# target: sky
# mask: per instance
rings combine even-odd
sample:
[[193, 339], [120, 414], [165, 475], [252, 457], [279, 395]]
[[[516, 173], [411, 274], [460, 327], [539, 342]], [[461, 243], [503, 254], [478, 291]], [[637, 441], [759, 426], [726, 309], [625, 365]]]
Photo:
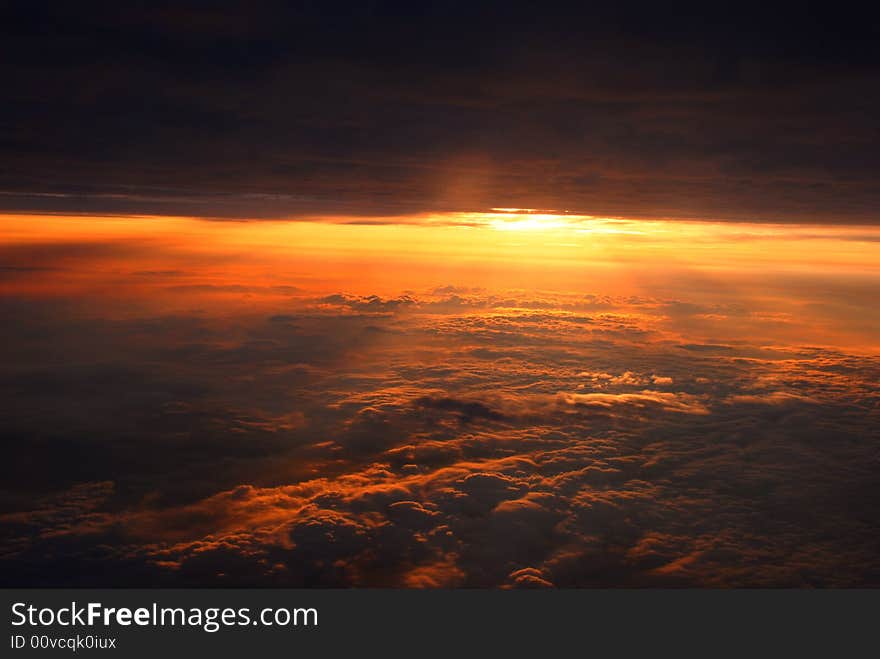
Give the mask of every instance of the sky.
[[5, 2], [0, 17], [4, 99], [0, 109], [0, 208], [7, 210], [278, 218], [319, 214], [381, 216], [443, 211], [484, 211], [494, 207], [531, 207], [609, 216], [849, 223], [876, 223], [877, 193], [880, 38], [875, 10], [807, 2], [726, 6], [582, 3], [574, 8], [519, 2], [348, 2], [148, 3], [43, 3]]
[[878, 34], [872, 16], [806, 4], [761, 8], [583, 7], [576, 12], [523, 3], [240, 3], [127, 5], [8, 3], [0, 11], [4, 103], [0, 104], [0, 421], [0, 586], [585, 587], [844, 587], [880, 585], [880, 313], [880, 223], [878, 219]]

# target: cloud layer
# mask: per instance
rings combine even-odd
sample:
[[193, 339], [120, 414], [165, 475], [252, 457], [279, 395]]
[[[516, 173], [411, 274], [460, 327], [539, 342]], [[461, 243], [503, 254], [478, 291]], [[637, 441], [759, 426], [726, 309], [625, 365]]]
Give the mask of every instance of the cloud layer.
[[514, 2], [418, 4], [378, 2], [343, 10], [333, 5], [294, 6], [281, 1], [164, 4], [149, 10], [87, 2], [50, 7], [20, 0], [4, 3], [0, 17], [0, 53], [5, 91], [0, 117], [4, 164], [0, 172], [0, 206], [3, 210], [177, 215], [243, 218], [298, 217], [317, 214], [400, 215], [439, 210], [483, 210], [497, 206], [564, 208], [586, 213], [631, 217], [670, 217], [876, 223], [878, 152], [878, 20], [874, 7], [782, 6], [729, 9], [708, 5], [679, 12], [655, 3], [553, 7]]
[[[712, 310], [686, 300], [485, 290], [451, 285], [393, 296], [285, 290], [282, 303], [275, 288], [209, 292], [226, 300], [223, 311], [143, 314], [138, 300], [127, 314], [85, 312], [72, 298], [5, 297], [3, 334], [4, 462], [2, 563], [4, 585], [211, 585], [448, 587], [691, 586], [851, 586], [879, 584], [880, 501], [877, 497], [880, 359], [828, 346], [748, 342], [735, 327], [750, 312], [720, 296]], [[708, 341], [696, 321], [708, 313], [714, 330], [730, 324], [730, 334]], [[248, 307], [263, 295], [267, 306]], [[779, 323], [763, 316], [748, 322]]]

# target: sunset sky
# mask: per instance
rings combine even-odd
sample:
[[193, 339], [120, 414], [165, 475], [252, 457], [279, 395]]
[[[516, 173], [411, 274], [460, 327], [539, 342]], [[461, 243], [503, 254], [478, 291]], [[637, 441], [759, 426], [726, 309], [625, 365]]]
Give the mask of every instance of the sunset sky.
[[800, 5], [773, 11], [673, 12], [668, 6], [558, 11], [522, 3], [320, 3], [216, 3], [211, 10], [164, 2], [145, 9], [62, 2], [54, 9], [13, 1], [0, 10], [3, 92], [0, 114], [0, 432], [0, 584], [7, 586], [378, 586], [385, 587], [760, 586], [880, 586], [880, 214], [880, 46], [877, 20]]

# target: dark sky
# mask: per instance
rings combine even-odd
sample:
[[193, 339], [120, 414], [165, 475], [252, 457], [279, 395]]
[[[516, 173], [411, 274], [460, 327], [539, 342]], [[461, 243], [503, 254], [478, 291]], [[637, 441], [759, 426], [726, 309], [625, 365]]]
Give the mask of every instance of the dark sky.
[[651, 3], [646, 7], [586, 3], [577, 11], [551, 9], [547, 3], [283, 2], [211, 3], [208, 9], [185, 3], [41, 3], [5, 2], [0, 17], [3, 102], [0, 106], [0, 210], [179, 214], [226, 217], [278, 217], [316, 214], [383, 215], [510, 206], [550, 208], [606, 215], [866, 223], [878, 221], [880, 154], [880, 31], [876, 17], [832, 3], [700, 9]]

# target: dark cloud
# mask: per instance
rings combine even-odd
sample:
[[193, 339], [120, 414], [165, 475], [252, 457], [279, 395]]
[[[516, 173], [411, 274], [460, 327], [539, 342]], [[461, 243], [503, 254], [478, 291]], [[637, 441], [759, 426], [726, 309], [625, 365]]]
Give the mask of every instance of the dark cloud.
[[405, 295], [394, 299], [384, 299], [377, 295], [363, 296], [352, 296], [340, 294], [334, 294], [317, 300], [318, 304], [323, 304], [341, 307], [346, 307], [359, 312], [387, 313], [406, 307], [415, 303], [416, 301], [410, 297]]
[[652, 3], [555, 8], [527, 3], [300, 3], [266, 2], [114, 7], [102, 3], [40, 4], [6, 2], [0, 16], [4, 88], [0, 120], [0, 206], [6, 210], [167, 214], [247, 218], [332, 214], [364, 216], [511, 206], [561, 208], [605, 215], [874, 223], [877, 204], [878, 24], [874, 11], [807, 3], [758, 8], [689, 7], [686, 11]]
[[493, 410], [481, 402], [475, 401], [463, 401], [452, 398], [441, 398], [423, 397], [415, 400], [415, 405], [423, 409], [448, 411], [456, 413], [462, 423], [467, 423], [475, 419], [485, 419], [498, 421], [504, 419], [504, 415], [497, 411]]

